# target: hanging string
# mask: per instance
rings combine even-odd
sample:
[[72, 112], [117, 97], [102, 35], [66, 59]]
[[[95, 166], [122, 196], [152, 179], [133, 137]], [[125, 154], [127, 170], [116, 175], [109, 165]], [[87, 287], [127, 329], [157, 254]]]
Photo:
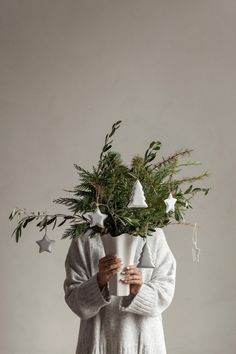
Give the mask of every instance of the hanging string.
[[199, 262], [200, 250], [200, 248], [198, 248], [197, 243], [197, 224], [195, 221], [193, 229], [192, 240], [193, 244], [192, 251], [193, 262]]
[[47, 223], [46, 221], [45, 230], [45, 236], [47, 236]]

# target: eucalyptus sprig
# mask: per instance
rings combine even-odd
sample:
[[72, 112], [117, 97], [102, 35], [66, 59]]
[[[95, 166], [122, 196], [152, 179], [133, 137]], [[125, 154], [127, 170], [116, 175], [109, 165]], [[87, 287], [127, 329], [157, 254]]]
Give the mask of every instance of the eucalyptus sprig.
[[63, 219], [57, 226], [59, 227], [63, 225], [67, 220], [76, 221], [76, 226], [80, 221], [84, 222], [88, 220], [84, 218], [79, 216], [75, 216], [63, 214], [56, 214], [52, 215], [48, 214], [47, 213], [46, 211], [42, 212], [36, 212], [38, 213], [33, 212], [27, 213], [25, 208], [21, 209], [16, 207], [12, 211], [9, 216], [9, 220], [11, 221], [16, 217], [21, 218], [18, 222], [18, 223], [11, 236], [15, 235], [16, 242], [18, 242], [22, 234], [23, 229], [30, 223], [35, 220], [37, 220], [42, 219], [35, 225], [39, 228], [39, 232], [47, 228], [47, 226], [53, 223], [52, 230], [54, 229], [58, 221], [58, 217]]

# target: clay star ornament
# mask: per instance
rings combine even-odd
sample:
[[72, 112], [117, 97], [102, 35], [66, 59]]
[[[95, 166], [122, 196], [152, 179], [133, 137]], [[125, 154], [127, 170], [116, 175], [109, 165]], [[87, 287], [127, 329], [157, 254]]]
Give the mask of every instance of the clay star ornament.
[[52, 244], [56, 243], [55, 242], [55, 240], [53, 240], [49, 239], [47, 235], [45, 234], [43, 238], [40, 240], [39, 240], [35, 242], [39, 245], [40, 249], [39, 248], [39, 253], [46, 251], [50, 253], [52, 253]]
[[108, 216], [108, 215], [101, 213], [101, 212], [98, 206], [95, 211], [88, 214], [88, 216], [90, 219], [91, 220], [90, 225], [92, 227], [96, 225], [102, 228], [104, 228], [104, 221]]
[[164, 200], [164, 201], [166, 205], [166, 213], [168, 213], [170, 211], [175, 211], [175, 204], [177, 200], [175, 197], [174, 199], [171, 193], [170, 193], [168, 198]]

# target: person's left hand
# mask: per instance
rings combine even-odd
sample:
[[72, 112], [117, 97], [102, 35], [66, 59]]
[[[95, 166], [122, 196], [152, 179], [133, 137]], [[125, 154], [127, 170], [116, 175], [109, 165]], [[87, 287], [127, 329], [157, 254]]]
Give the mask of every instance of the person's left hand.
[[131, 265], [132, 266], [125, 267], [124, 271], [121, 274], [123, 275], [124, 273], [124, 277], [120, 280], [126, 284], [130, 284], [130, 290], [131, 294], [136, 295], [139, 291], [143, 283], [142, 275], [139, 271], [135, 266]]

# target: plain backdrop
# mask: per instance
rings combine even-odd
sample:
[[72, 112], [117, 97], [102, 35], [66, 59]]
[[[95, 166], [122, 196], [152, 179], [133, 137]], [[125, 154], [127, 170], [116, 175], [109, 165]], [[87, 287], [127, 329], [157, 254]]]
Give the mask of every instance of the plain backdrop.
[[122, 119], [122, 124], [114, 139], [113, 149], [121, 153], [124, 161], [128, 164], [135, 153], [143, 154], [151, 140], [160, 140], [163, 145], [158, 157], [166, 156], [180, 148], [194, 148], [192, 159], [201, 161], [203, 165], [187, 170], [187, 175], [209, 171], [211, 176], [197, 185], [213, 187], [207, 197], [200, 193], [193, 201], [193, 209], [185, 215], [188, 222], [199, 224], [198, 243], [201, 250], [199, 264], [193, 263], [191, 251], [192, 227], [173, 225], [163, 230], [177, 261], [177, 276], [175, 297], [171, 305], [163, 315], [163, 320], [168, 354], [236, 354], [235, 322], [236, 298], [235, 269], [235, 170], [236, 22], [236, 2], [231, 0], [142, 0], [109, 1], [101, 0], [0, 0], [0, 152], [1, 164], [0, 195], [1, 241], [0, 353], [5, 354], [74, 354], [79, 327], [79, 319], [66, 305], [62, 288], [65, 275], [64, 262], [70, 240], [60, 240], [65, 227], [48, 230], [48, 236], [56, 240], [52, 254], [45, 252], [40, 254], [36, 241], [43, 237], [34, 223], [27, 227], [18, 243], [10, 236], [17, 222], [7, 220], [11, 210], [16, 206], [31, 211], [68, 212], [67, 208], [53, 203], [53, 198], [71, 196], [63, 190], [73, 188], [79, 180], [73, 163], [89, 169], [97, 163], [105, 136], [115, 121]]

